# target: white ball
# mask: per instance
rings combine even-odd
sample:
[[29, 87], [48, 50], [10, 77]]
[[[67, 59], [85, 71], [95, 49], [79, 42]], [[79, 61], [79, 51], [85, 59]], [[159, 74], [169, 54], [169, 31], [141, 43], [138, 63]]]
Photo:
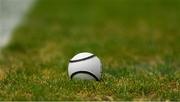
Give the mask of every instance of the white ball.
[[72, 79], [76, 79], [91, 80], [98, 80], [96, 81], [100, 80], [102, 71], [102, 66], [101, 62], [99, 58], [93, 54], [85, 52], [84, 53], [80, 53], [74, 56], [70, 61], [68, 67], [68, 73], [70, 78]]

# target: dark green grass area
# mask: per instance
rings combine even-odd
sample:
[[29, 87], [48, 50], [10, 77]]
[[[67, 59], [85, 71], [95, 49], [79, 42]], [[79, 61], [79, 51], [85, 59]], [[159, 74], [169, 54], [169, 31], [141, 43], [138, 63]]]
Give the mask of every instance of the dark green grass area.
[[[0, 62], [0, 100], [171, 100], [180, 101], [180, 0], [138, 0], [134, 1], [130, 0], [39, 0], [33, 8], [33, 9], [27, 17], [27, 20], [19, 27], [15, 30], [11, 44], [2, 50], [2, 54]], [[103, 66], [103, 71], [102, 80], [98, 82], [92, 81], [71, 80], [68, 78], [67, 71], [68, 62], [71, 57], [80, 52], [90, 52], [95, 54], [102, 60]]]

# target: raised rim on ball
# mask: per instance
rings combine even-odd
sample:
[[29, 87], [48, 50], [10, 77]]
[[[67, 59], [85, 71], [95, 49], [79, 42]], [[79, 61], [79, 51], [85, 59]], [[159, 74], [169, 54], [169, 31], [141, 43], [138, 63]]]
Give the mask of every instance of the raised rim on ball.
[[70, 63], [83, 61], [91, 58], [95, 57], [94, 53], [93, 55], [80, 59], [75, 60], [71, 60], [69, 61]]

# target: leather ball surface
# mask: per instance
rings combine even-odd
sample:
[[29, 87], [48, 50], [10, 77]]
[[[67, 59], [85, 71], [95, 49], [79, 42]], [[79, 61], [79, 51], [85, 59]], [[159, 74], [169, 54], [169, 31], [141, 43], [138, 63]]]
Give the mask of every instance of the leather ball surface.
[[89, 80], [98, 80], [96, 81], [100, 80], [102, 71], [102, 65], [100, 59], [98, 57], [91, 53], [85, 52], [81, 53], [80, 53], [76, 55], [69, 61], [68, 70], [69, 77], [72, 79], [76, 79]]

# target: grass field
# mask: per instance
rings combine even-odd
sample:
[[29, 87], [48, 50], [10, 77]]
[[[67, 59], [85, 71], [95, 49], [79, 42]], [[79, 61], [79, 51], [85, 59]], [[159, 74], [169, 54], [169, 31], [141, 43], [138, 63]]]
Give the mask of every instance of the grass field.
[[[39, 0], [28, 15], [26, 21], [15, 30], [11, 43], [7, 47], [2, 50], [0, 60], [0, 100], [169, 100], [180, 101], [180, 0], [138, 0], [134, 1], [130, 0], [51, 0]], [[102, 60], [103, 66], [103, 71], [102, 80], [98, 82], [94, 81], [71, 80], [68, 78], [67, 71], [68, 61], [76, 54], [81, 52], [90, 52], [95, 54]]]

